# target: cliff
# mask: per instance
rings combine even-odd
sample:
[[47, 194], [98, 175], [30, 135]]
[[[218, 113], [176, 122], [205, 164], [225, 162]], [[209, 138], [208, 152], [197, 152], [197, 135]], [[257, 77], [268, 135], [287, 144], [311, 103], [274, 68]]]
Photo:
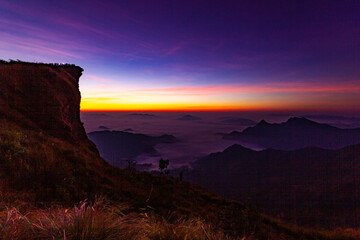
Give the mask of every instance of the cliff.
[[105, 192], [106, 188], [110, 191], [111, 187], [106, 187], [100, 184], [100, 179], [104, 179], [104, 170], [109, 166], [99, 155], [97, 148], [87, 137], [84, 129], [80, 120], [80, 104], [79, 79], [82, 74], [83, 69], [73, 65], [40, 64], [20, 62], [8, 62], [0, 61], [0, 177], [3, 182], [0, 189], [7, 196], [14, 191], [26, 192], [28, 200], [37, 202], [50, 201], [68, 201], [79, 200], [96, 194], [100, 191]]
[[84, 69], [76, 66], [67, 65], [33, 64], [29, 63], [15, 62], [10, 63], [4, 62], [0, 62], [0, 97], [0, 117], [13, 120], [25, 127], [32, 128], [38, 128], [56, 137], [62, 137], [67, 139], [80, 140], [86, 139], [85, 131], [80, 121], [79, 107], [80, 105], [79, 79]]

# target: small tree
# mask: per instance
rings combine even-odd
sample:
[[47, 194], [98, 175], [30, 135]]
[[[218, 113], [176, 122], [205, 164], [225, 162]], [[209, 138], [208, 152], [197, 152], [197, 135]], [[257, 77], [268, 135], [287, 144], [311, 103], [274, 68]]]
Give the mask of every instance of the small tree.
[[167, 168], [169, 164], [169, 160], [167, 159], [168, 160], [164, 160], [162, 157], [159, 161], [159, 168], [163, 175], [165, 175], [169, 174], [170, 171]]
[[127, 165], [127, 169], [131, 172], [134, 172], [135, 171], [137, 162], [136, 161], [131, 159], [128, 159], [124, 161], [129, 165]]

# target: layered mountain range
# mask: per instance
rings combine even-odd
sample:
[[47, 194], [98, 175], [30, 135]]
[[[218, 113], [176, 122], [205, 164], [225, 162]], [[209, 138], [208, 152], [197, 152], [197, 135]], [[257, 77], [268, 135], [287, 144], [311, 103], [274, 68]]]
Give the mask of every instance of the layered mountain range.
[[331, 149], [338, 149], [350, 145], [360, 143], [360, 128], [352, 129], [342, 129], [326, 124], [319, 123], [303, 118], [294, 117], [283, 123], [269, 123], [263, 120], [253, 127], [249, 127], [241, 132], [234, 131], [231, 133], [223, 136], [224, 139], [233, 140], [254, 144], [262, 148], [270, 148], [282, 150], [293, 150], [310, 146]]

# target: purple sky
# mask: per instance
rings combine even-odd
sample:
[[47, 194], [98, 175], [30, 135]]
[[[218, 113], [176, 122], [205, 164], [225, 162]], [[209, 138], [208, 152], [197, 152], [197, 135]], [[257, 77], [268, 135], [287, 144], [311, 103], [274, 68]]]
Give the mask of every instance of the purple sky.
[[152, 110], [169, 109], [299, 109], [360, 111], [360, 1], [267, 1], [89, 1], [54, 1], [34, 0], [28, 1], [0, 0], [0, 58], [48, 62], [66, 62], [80, 65], [85, 71], [80, 83], [83, 98], [82, 109]]

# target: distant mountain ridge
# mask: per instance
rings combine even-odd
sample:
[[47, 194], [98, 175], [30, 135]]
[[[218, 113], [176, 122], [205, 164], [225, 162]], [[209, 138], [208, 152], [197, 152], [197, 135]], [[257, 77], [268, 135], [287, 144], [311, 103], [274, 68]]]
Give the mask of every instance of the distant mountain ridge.
[[201, 118], [191, 115], [185, 115], [181, 117], [176, 120], [185, 121], [196, 121], [201, 120]]
[[321, 114], [323, 115], [306, 115], [302, 116], [304, 117], [311, 120], [316, 121], [334, 126], [341, 128], [359, 128], [360, 126], [360, 118], [356, 117], [351, 117], [332, 115], [327, 115]]
[[247, 128], [241, 132], [235, 131], [229, 134], [224, 135], [223, 139], [242, 141], [258, 145], [259, 147], [266, 148], [272, 148], [282, 150], [292, 150], [311, 146], [329, 149], [338, 149], [350, 145], [360, 143], [360, 128], [352, 129], [342, 129], [331, 126], [327, 124], [321, 124], [304, 118], [292, 117], [287, 122], [271, 124], [263, 120], [253, 127]]
[[95, 143], [99, 150], [103, 158], [113, 165], [123, 168], [127, 166], [124, 160], [129, 159], [135, 159], [139, 155], [144, 153], [153, 154], [157, 154], [157, 152], [154, 148], [155, 145], [161, 143], [174, 143], [178, 141], [174, 136], [165, 134], [160, 136], [151, 136], [143, 134], [139, 134], [131, 133], [123, 131], [97, 131], [88, 133], [89, 139]]

